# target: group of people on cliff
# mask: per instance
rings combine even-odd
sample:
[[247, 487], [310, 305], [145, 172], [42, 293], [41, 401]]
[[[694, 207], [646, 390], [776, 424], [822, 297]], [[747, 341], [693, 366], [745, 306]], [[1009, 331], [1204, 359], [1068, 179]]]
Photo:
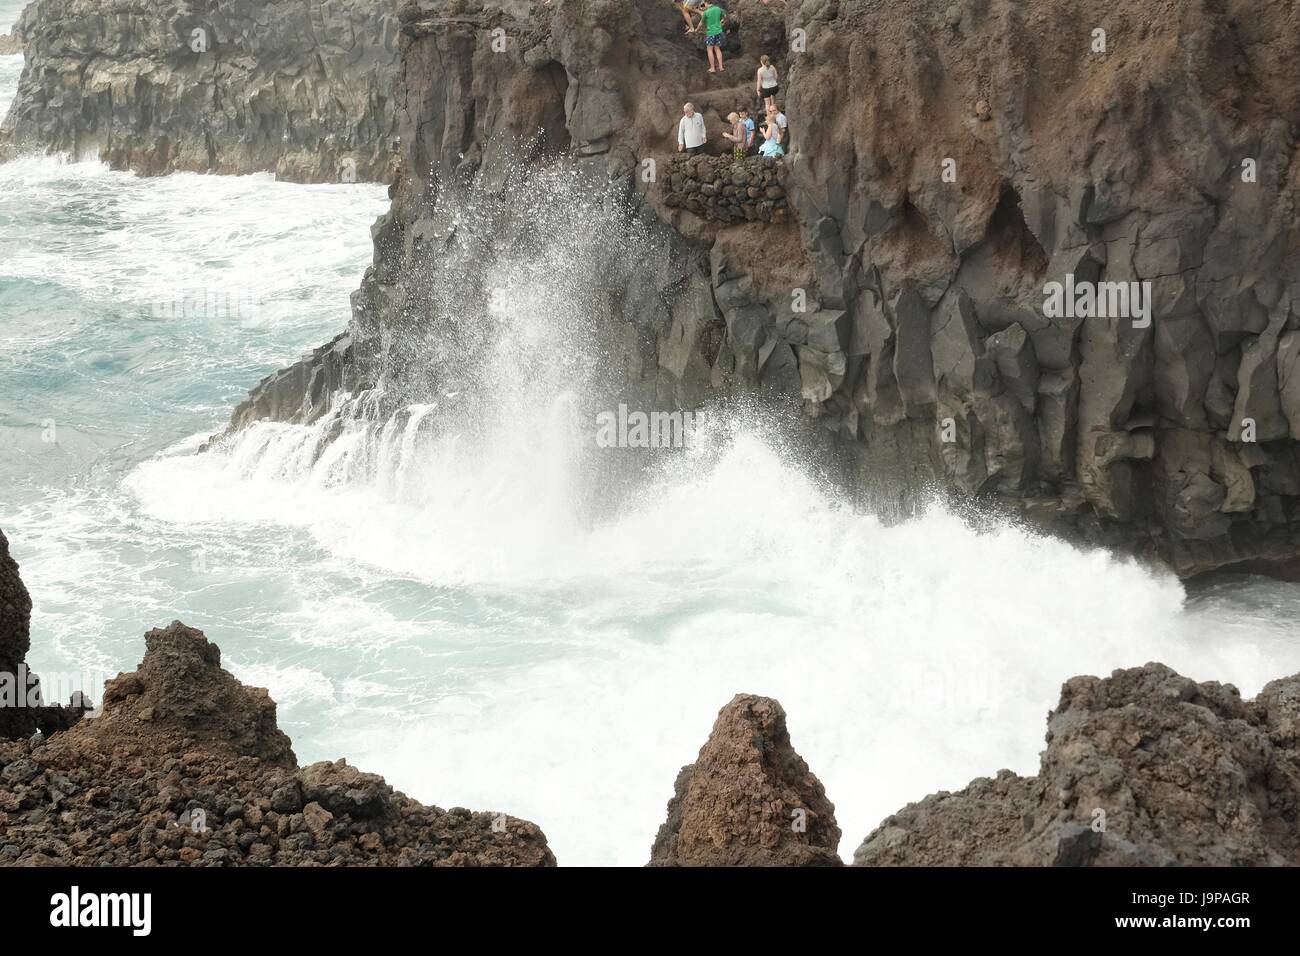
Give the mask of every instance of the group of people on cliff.
[[[779, 89], [776, 70], [767, 56], [762, 56], [756, 76], [756, 96], [762, 101], [760, 125], [756, 124], [747, 106], [741, 106], [728, 114], [722, 138], [731, 144], [733, 157], [738, 160], [754, 154], [775, 159], [785, 155], [789, 134], [789, 120], [775, 99]], [[709, 139], [707, 127], [703, 116], [692, 102], [686, 102], [682, 109], [683, 114], [678, 123], [678, 152], [696, 154], [704, 151]], [[770, 85], [764, 82], [770, 78]]]
[[[760, 58], [754, 77], [755, 95], [762, 105], [758, 107], [761, 125], [757, 124], [745, 105], [728, 113], [722, 138], [730, 143], [734, 158], [738, 160], [755, 153], [764, 157], [779, 158], [785, 154], [788, 140], [788, 120], [775, 99], [780, 91], [780, 73], [768, 55]], [[722, 49], [726, 11], [714, 0], [671, 0], [681, 13], [689, 35], [704, 30], [710, 74], [725, 72]], [[678, 124], [678, 151], [693, 154], [704, 151], [709, 138], [703, 117], [690, 101], [683, 106], [683, 115]]]

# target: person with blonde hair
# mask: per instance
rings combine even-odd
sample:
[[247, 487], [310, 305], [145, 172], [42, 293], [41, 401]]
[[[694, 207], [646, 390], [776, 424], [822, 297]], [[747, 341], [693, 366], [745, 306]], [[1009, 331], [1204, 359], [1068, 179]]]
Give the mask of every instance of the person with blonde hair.
[[739, 160], [744, 158], [749, 140], [749, 135], [746, 125], [737, 112], [732, 111], [726, 118], [731, 127], [731, 131], [723, 134], [724, 138], [733, 143], [733, 159]]
[[765, 109], [773, 105], [776, 96], [779, 92], [779, 75], [776, 67], [772, 65], [769, 56], [763, 54], [760, 58], [760, 65], [756, 73], [756, 93], [763, 101]]

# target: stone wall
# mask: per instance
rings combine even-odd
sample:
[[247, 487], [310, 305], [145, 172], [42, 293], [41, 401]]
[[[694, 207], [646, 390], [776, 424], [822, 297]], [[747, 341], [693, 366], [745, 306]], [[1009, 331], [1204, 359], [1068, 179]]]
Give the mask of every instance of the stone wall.
[[694, 156], [672, 159], [667, 168], [663, 201], [669, 208], [681, 208], [710, 221], [726, 223], [745, 222], [784, 222], [787, 216], [786, 192], [780, 182], [783, 164], [778, 160], [750, 156], [738, 161], [730, 157]]

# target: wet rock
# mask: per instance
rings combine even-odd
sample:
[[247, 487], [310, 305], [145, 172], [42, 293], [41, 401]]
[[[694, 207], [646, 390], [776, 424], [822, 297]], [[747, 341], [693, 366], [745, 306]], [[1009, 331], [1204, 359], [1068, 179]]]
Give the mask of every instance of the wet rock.
[[792, 747], [781, 705], [772, 699], [738, 694], [720, 713], [695, 763], [681, 769], [665, 823], [661, 826], [651, 852], [651, 866], [840, 866], [836, 848], [841, 835], [822, 785]]

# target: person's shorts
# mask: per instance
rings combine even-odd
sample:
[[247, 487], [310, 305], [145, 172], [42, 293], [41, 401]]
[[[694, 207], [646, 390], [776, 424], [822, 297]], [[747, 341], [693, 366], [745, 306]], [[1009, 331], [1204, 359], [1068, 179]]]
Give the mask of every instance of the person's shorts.
[[724, 37], [723, 33], [711, 36], [707, 36], [705, 39], [706, 46], [711, 46], [718, 47], [722, 45]]
[[762, 87], [762, 97], [764, 98], [775, 97], [779, 92], [780, 87], [779, 84], [771, 87]]
[[684, 153], [688, 155], [695, 155], [701, 153], [704, 148], [703, 144], [702, 146], [690, 147], [684, 147]]

